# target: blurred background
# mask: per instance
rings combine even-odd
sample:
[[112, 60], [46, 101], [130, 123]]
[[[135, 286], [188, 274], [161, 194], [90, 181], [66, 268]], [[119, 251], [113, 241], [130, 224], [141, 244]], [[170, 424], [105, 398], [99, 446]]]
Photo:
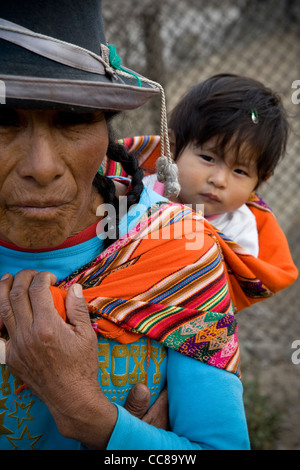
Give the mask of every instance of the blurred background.
[[[109, 43], [115, 45], [124, 65], [164, 85], [169, 112], [190, 86], [214, 74], [224, 72], [236, 73], [256, 78], [280, 93], [289, 114], [292, 129], [286, 156], [277, 169], [274, 177], [262, 187], [259, 193], [272, 208], [288, 239], [295, 264], [300, 268], [300, 114], [300, 0], [142, 0], [103, 0], [103, 12], [107, 39]], [[292, 362], [293, 342], [300, 339], [300, 279], [294, 285], [274, 297], [240, 313], [238, 317], [242, 355], [242, 368], [246, 408], [251, 440], [253, 449], [283, 449], [300, 450], [300, 365]], [[160, 133], [160, 101], [159, 96], [137, 111], [132, 111], [117, 118], [118, 137]]]

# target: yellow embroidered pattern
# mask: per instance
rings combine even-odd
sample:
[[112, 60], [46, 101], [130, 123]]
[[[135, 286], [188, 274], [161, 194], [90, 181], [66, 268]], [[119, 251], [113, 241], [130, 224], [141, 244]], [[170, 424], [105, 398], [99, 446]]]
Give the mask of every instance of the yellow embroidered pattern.
[[[149, 347], [147, 338], [140, 338], [137, 342], [129, 344], [120, 344], [103, 337], [99, 337], [98, 351], [99, 361], [99, 382], [103, 392], [111, 402], [123, 405], [130, 390], [136, 383], [147, 383], [151, 391], [152, 401], [154, 401], [164, 386], [166, 373], [166, 348], [154, 340], [150, 344], [150, 359], [148, 364]], [[57, 443], [57, 440], [63, 439], [61, 446], [68, 440], [60, 436], [53, 420], [45, 405], [28, 389], [15, 395], [22, 383], [5, 365], [1, 365], [0, 372], [0, 449], [12, 450], [17, 449], [29, 449], [50, 448]], [[52, 438], [48, 438], [48, 427], [52, 427]], [[55, 443], [50, 441], [55, 434]]]

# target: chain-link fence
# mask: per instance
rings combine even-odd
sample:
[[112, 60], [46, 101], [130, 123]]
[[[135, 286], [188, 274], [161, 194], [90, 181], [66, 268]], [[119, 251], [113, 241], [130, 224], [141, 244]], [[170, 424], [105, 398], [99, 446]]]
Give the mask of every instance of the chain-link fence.
[[[300, 173], [300, 64], [300, 0], [185, 0], [126, 0], [104, 0], [103, 6], [107, 40], [115, 45], [124, 65], [164, 85], [166, 91], [168, 111], [173, 107], [190, 86], [216, 73], [227, 72], [242, 74], [258, 79], [281, 94], [289, 114], [292, 128], [287, 154], [269, 183], [265, 183], [260, 193], [272, 208], [287, 236], [295, 263], [300, 267], [300, 204], [299, 195]], [[257, 377], [264, 391], [268, 393], [273, 409], [283, 414], [280, 432], [274, 448], [300, 449], [300, 407], [299, 403], [300, 381], [300, 366], [291, 362], [293, 340], [300, 340], [300, 322], [298, 318], [300, 307], [299, 280], [293, 286], [271, 299], [243, 312], [239, 316], [244, 377]], [[159, 133], [160, 105], [159, 97], [140, 109], [118, 118], [118, 137]]]

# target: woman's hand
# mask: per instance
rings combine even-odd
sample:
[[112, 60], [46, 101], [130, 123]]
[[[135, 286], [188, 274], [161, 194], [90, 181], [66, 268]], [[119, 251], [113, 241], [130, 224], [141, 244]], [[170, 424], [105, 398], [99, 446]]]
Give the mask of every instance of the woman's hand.
[[167, 386], [163, 389], [152, 406], [148, 409], [150, 402], [150, 390], [145, 384], [136, 384], [131, 390], [123, 407], [133, 415], [141, 419], [145, 422], [159, 428], [166, 430], [170, 430], [169, 421], [169, 410], [168, 401]]
[[50, 287], [56, 280], [52, 273], [24, 270], [16, 274], [15, 279], [11, 274], [3, 275], [0, 284], [0, 316], [9, 334], [9, 339], [6, 344], [6, 362], [9, 367], [47, 405], [60, 431], [64, 436], [79, 440], [92, 448], [105, 448], [115, 424], [117, 417], [116, 407], [103, 395], [98, 382], [98, 346], [96, 336], [91, 324], [87, 307], [80, 285], [75, 285], [69, 289], [66, 300], [67, 323], [60, 317], [54, 307]]

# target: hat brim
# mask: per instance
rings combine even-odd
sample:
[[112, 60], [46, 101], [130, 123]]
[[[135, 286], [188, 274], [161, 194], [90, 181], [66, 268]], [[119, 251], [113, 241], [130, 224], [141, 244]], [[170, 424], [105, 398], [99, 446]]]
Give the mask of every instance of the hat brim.
[[151, 86], [143, 87], [135, 86], [131, 84], [118, 84], [102, 81], [73, 80], [57, 79], [49, 79], [37, 77], [17, 77], [6, 75], [0, 75], [0, 79], [5, 83], [5, 104], [9, 106], [24, 108], [66, 107], [78, 107], [91, 110], [104, 110], [121, 111], [133, 109], [140, 107], [152, 97], [157, 94], [159, 90]]

